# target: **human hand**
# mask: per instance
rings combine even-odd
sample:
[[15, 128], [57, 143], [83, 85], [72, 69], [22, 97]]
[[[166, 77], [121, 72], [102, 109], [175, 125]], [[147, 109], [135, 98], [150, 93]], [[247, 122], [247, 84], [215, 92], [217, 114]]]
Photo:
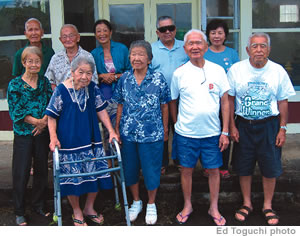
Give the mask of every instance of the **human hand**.
[[221, 134], [219, 140], [219, 147], [221, 152], [222, 152], [227, 148], [229, 144], [229, 140], [228, 136]]
[[237, 128], [235, 127], [237, 126], [231, 126], [230, 129], [230, 136], [232, 141], [233, 139], [233, 141], [238, 143], [239, 141], [239, 132]]
[[115, 138], [118, 143], [121, 143], [120, 138], [120, 136], [113, 130], [114, 131], [110, 131], [109, 134], [109, 143], [112, 143], [113, 139]]
[[56, 138], [51, 138], [50, 142], [49, 147], [52, 152], [54, 152], [56, 146], [57, 146], [59, 150], [61, 147], [61, 145], [58, 139]]
[[101, 74], [100, 76], [102, 80], [100, 81], [106, 84], [110, 84], [109, 85], [113, 83], [115, 80], [115, 78], [114, 73], [104, 73], [106, 74]]
[[286, 131], [284, 129], [280, 129], [277, 135], [276, 140], [276, 146], [281, 147], [283, 146], [286, 140]]

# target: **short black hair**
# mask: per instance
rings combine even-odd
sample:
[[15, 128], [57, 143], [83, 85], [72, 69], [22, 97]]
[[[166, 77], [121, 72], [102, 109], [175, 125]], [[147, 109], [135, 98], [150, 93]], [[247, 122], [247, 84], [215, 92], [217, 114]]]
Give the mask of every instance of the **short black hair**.
[[225, 39], [224, 43], [225, 42], [229, 33], [229, 29], [227, 24], [224, 20], [220, 19], [214, 19], [212, 20], [207, 24], [206, 33], [207, 38], [209, 42], [210, 43], [211, 43], [209, 39], [209, 37], [210, 31], [215, 30], [220, 27], [224, 29], [225, 35]]
[[112, 26], [110, 22], [108, 20], [104, 19], [101, 19], [97, 20], [94, 24], [93, 29], [94, 33], [96, 33], [96, 29], [97, 25], [101, 24], [105, 24], [109, 29], [111, 32], [112, 30]]

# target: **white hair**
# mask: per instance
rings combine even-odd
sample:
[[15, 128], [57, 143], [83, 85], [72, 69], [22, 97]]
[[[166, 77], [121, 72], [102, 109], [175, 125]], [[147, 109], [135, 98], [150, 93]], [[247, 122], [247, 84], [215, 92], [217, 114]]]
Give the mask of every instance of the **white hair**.
[[41, 22], [37, 19], [35, 18], [32, 18], [28, 19], [25, 23], [25, 31], [27, 31], [27, 27], [29, 22], [34, 21], [38, 22], [41, 30], [43, 29], [42, 26]]
[[256, 32], [252, 34], [251, 34], [248, 39], [247, 47], [250, 48], [251, 40], [253, 37], [265, 37], [267, 40], [268, 47], [270, 47], [271, 43], [270, 37], [267, 33], [261, 32]]
[[207, 37], [201, 30], [197, 29], [192, 29], [188, 31], [184, 36], [184, 43], [186, 43], [187, 39], [188, 36], [193, 33], [197, 33], [201, 35], [203, 39], [207, 42]]

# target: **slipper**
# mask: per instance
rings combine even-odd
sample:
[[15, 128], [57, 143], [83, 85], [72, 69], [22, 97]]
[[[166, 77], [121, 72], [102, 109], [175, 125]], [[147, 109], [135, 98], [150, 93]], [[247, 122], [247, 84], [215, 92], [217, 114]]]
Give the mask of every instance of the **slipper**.
[[[184, 216], [183, 217], [182, 212], [178, 213], [178, 214], [176, 217], [176, 222], [179, 224], [184, 224], [188, 221], [189, 217], [193, 211], [190, 212], [190, 213]], [[178, 220], [177, 217], [179, 215], [181, 218], [181, 220]], [[187, 220], [184, 220], [185, 219]]]
[[231, 176], [228, 170], [221, 170], [219, 171], [222, 179], [227, 179], [231, 177]]
[[[225, 226], [226, 224], [226, 220], [221, 214], [220, 218], [213, 217], [212, 215], [208, 214], [212, 219], [214, 223], [218, 226]], [[221, 222], [224, 218], [225, 221], [224, 224], [221, 224]]]
[[161, 175], [165, 175], [166, 171], [166, 168], [165, 167], [161, 167]]
[[[249, 215], [252, 211], [252, 209], [244, 205], [242, 206], [241, 206], [239, 210], [236, 211], [236, 214], [238, 214], [244, 216], [244, 220], [242, 220], [236, 217], [236, 216], [235, 214], [235, 218], [236, 220], [241, 222], [245, 222]], [[244, 212], [240, 210], [244, 210], [248, 212]]]
[[[279, 217], [275, 211], [271, 209], [267, 209], [263, 210], [263, 213], [268, 225], [273, 226], [277, 225], [279, 222]], [[268, 222], [272, 219], [277, 219], [277, 223], [272, 224]], [[272, 213], [274, 215], [267, 215], [268, 213]]]
[[[102, 214], [99, 214], [95, 215], [84, 215], [84, 217], [85, 217], [89, 220], [97, 224], [102, 225], [104, 224], [104, 218]], [[96, 220], [98, 219], [99, 221]]]
[[207, 169], [203, 169], [203, 172], [202, 173], [204, 177], [208, 178], [209, 177], [209, 173]]
[[18, 216], [17, 214], [16, 219], [16, 224], [19, 226], [27, 226], [26, 218], [23, 216]]
[[[79, 226], [80, 225], [81, 226], [85, 226], [86, 223], [84, 219], [82, 221], [75, 218], [73, 214], [72, 217], [72, 218], [74, 225], [75, 226]], [[79, 225], [75, 225], [75, 224], [79, 224]]]

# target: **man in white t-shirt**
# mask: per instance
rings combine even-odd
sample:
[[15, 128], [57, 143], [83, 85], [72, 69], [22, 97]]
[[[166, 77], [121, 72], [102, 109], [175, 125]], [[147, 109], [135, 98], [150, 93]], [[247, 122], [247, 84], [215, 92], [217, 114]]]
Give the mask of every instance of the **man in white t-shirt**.
[[255, 33], [249, 37], [247, 48], [246, 48], [249, 58], [233, 65], [228, 72], [228, 79], [231, 88], [229, 92], [230, 109], [230, 134], [234, 141], [233, 167], [239, 176], [241, 189], [243, 197], [243, 205], [235, 212], [235, 219], [244, 223], [253, 209], [251, 198], [251, 185], [253, 172], [257, 161], [262, 175], [262, 179], [264, 195], [264, 202], [262, 211], [268, 225], [277, 225], [279, 221], [278, 215], [272, 208], [272, 203], [276, 182], [276, 178], [282, 173], [281, 158], [281, 149], [285, 142], [286, 138], [286, 129], [288, 110], [288, 97], [295, 95], [295, 92], [287, 72], [280, 65], [269, 60], [268, 58], [270, 51], [270, 40], [269, 35], [262, 33]]
[[[226, 220], [220, 213], [218, 209], [218, 200], [220, 180], [219, 167], [222, 166], [222, 156], [221, 152], [227, 148], [229, 143], [228, 135], [229, 115], [229, 109], [228, 94], [229, 86], [224, 68], [214, 63], [207, 61], [203, 57], [208, 48], [207, 40], [205, 34], [199, 30], [193, 29], [186, 33], [184, 40], [184, 48], [191, 61], [187, 63], [175, 70], [171, 82], [171, 94], [172, 100], [170, 103], [171, 115], [175, 125], [175, 146], [178, 159], [181, 166], [181, 181], [184, 198], [184, 205], [183, 209], [176, 217], [176, 221], [180, 224], [185, 224], [193, 210], [191, 202], [192, 182], [192, 174], [199, 158], [203, 167], [208, 169], [209, 173], [210, 205], [208, 213], [212, 218], [216, 225], [226, 225]], [[221, 105], [223, 120], [223, 130], [221, 130], [219, 115], [220, 101]], [[176, 104], [178, 98], [179, 102], [178, 111]]]

